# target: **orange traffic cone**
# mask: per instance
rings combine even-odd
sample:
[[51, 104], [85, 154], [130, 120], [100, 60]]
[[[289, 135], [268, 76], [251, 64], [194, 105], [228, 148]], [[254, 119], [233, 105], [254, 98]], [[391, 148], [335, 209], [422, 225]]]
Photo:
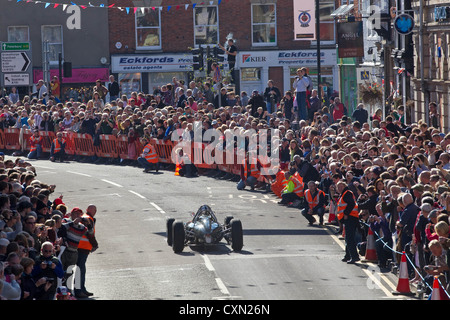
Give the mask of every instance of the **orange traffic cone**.
[[328, 223], [331, 224], [335, 223], [336, 217], [335, 212], [334, 214], [335, 210], [334, 212], [335, 208], [335, 206], [331, 201], [329, 207]]
[[401, 261], [399, 269], [399, 279], [396, 291], [392, 292], [392, 294], [397, 295], [413, 295], [413, 294], [410, 290], [410, 289], [407, 264], [405, 252], [403, 250], [402, 254]]
[[444, 290], [440, 285], [438, 278], [438, 276], [434, 276], [433, 286], [433, 290], [430, 297], [430, 300], [449, 300], [449, 299]]
[[371, 228], [369, 227], [367, 239], [366, 251], [365, 256], [364, 262], [374, 262], [378, 261], [378, 260], [375, 247], [375, 241], [374, 234]]
[[175, 172], [175, 176], [179, 176], [179, 172], [181, 168], [181, 165], [177, 163], [176, 166]]
[[433, 286], [433, 290], [431, 295], [431, 299], [429, 300], [441, 300], [440, 287], [439, 283], [438, 278], [437, 276], [434, 276]]

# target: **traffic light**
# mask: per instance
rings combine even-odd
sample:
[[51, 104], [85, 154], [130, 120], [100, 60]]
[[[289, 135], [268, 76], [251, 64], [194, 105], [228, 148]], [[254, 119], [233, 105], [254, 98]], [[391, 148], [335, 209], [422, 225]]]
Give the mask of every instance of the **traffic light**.
[[72, 76], [72, 63], [70, 62], [64, 62], [63, 65], [63, 77], [66, 78], [71, 78]]
[[213, 48], [213, 53], [215, 62], [224, 62], [225, 58], [225, 51], [217, 46]]
[[191, 50], [191, 52], [193, 56], [193, 69], [196, 70], [203, 70], [204, 66], [204, 51], [203, 47], [200, 46], [199, 48], [195, 48]]
[[209, 45], [206, 49], [207, 65], [207, 74], [210, 74], [212, 70], [212, 64], [213, 60], [211, 54], [211, 48]]

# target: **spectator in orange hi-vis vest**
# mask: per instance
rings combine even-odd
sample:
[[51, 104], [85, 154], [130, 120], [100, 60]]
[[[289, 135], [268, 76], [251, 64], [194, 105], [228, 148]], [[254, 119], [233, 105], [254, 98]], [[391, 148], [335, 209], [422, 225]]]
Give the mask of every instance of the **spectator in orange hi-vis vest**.
[[312, 181], [308, 181], [308, 188], [305, 192], [305, 196], [304, 207], [301, 213], [308, 221], [310, 225], [314, 224], [317, 220], [312, 215], [319, 215], [319, 225], [323, 225], [323, 217], [325, 212], [326, 200], [326, 196], [324, 192], [318, 188], [318, 182]]
[[247, 151], [246, 157], [241, 166], [240, 180], [237, 185], [237, 190], [243, 190], [246, 186], [250, 186], [251, 190], [254, 190], [255, 186], [257, 183], [261, 173], [261, 165], [260, 161], [256, 157], [252, 160], [249, 156], [249, 154]]
[[347, 184], [343, 181], [339, 181], [336, 185], [337, 191], [340, 195], [337, 204], [337, 216], [339, 221], [344, 225], [345, 229], [345, 241], [346, 245], [345, 250], [345, 255], [342, 261], [350, 264], [354, 264], [355, 262], [360, 260], [357, 250], [356, 241], [355, 237], [357, 228], [359, 223], [359, 212], [355, 197], [351, 190], [349, 189]]
[[144, 167], [144, 171], [142, 172], [148, 173], [150, 170], [155, 169], [157, 173], [159, 170], [159, 157], [154, 146], [149, 142], [148, 138], [143, 137], [139, 140], [144, 147], [142, 154], [137, 160], [139, 164], [143, 167]]
[[294, 174], [296, 169], [291, 168], [290, 170], [285, 172], [285, 178], [287, 182], [286, 186], [283, 190], [281, 196], [282, 200], [277, 204], [286, 205], [293, 207], [300, 207], [304, 198], [304, 185], [303, 181], [299, 180]]
[[33, 134], [30, 138], [30, 151], [28, 155], [28, 159], [39, 159], [42, 153], [42, 148], [43, 138], [41, 137], [38, 129], [34, 129]]
[[63, 162], [65, 158], [65, 151], [66, 143], [61, 132], [56, 133], [56, 139], [54, 139], [51, 145], [50, 156], [50, 161], [55, 162], [58, 158], [60, 162]]

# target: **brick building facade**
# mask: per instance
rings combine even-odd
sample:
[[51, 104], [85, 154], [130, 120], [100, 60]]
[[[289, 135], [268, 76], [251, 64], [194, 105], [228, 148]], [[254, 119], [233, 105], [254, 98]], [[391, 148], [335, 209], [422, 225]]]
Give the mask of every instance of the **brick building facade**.
[[442, 1], [432, 0], [430, 1], [419, 1], [412, 1], [412, 6], [416, 13], [416, 27], [413, 34], [414, 44], [414, 64], [416, 67], [411, 78], [411, 84], [413, 88], [414, 112], [415, 119], [423, 119], [428, 121], [429, 103], [436, 102], [438, 106], [439, 122], [439, 129], [447, 133], [450, 129], [450, 63], [449, 59], [450, 41], [450, 1]]
[[[225, 44], [227, 37], [232, 36], [238, 49], [236, 68], [239, 79], [239, 88], [248, 92], [255, 90], [263, 91], [269, 79], [274, 80], [276, 86], [282, 91], [291, 90], [296, 68], [303, 66], [309, 68], [311, 76], [315, 82], [317, 72], [316, 41], [302, 40], [294, 40], [294, 0], [217, 0], [201, 2], [186, 0], [142, 0], [138, 1], [116, 0], [114, 8], [109, 10], [109, 30], [111, 62], [111, 70], [122, 83], [123, 91], [138, 89], [150, 93], [154, 87], [170, 82], [173, 76], [186, 81], [203, 75], [197, 71], [193, 73], [191, 49], [199, 45], [213, 47], [218, 43]], [[336, 61], [335, 21], [330, 15], [335, 9], [339, 2], [332, 0], [320, 1], [321, 22], [321, 73], [328, 95], [339, 90], [338, 69]]]

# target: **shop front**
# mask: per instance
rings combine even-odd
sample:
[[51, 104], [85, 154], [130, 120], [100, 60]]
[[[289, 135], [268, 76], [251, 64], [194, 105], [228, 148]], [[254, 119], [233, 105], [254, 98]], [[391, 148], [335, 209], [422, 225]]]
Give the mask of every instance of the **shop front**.
[[[250, 94], [253, 90], [264, 91], [268, 80], [274, 80], [276, 86], [282, 91], [293, 90], [293, 84], [296, 74], [296, 70], [302, 67], [306, 67], [309, 75], [312, 79], [314, 88], [318, 88], [317, 65], [317, 50], [290, 50], [274, 51], [254, 51], [240, 52], [238, 55], [238, 64], [237, 66], [240, 71], [240, 89]], [[332, 95], [339, 85], [338, 77], [339, 71], [337, 64], [337, 57], [335, 49], [321, 49], [321, 83], [325, 97], [327, 98]]]
[[121, 93], [129, 96], [134, 91], [141, 91], [145, 93], [153, 93], [156, 88], [169, 83], [173, 83], [173, 79], [182, 80], [187, 84], [192, 72], [192, 55], [188, 54], [158, 54], [160, 55], [151, 54], [145, 55], [143, 54], [135, 55], [113, 55], [111, 58], [111, 70], [113, 74], [117, 74], [117, 79], [121, 88]]
[[[60, 83], [60, 90], [57, 90], [58, 86], [54, 87], [56, 92], [52, 92], [58, 99], [62, 99], [63, 101], [67, 101], [71, 99], [85, 103], [92, 98], [93, 88], [95, 85], [97, 80], [101, 80], [104, 84], [109, 81], [109, 68], [72, 68], [72, 77], [62, 79], [62, 84], [59, 78], [59, 69], [50, 69], [50, 79], [51, 83], [50, 86], [52, 87], [55, 80]], [[40, 79], [43, 79], [43, 71], [39, 69], [35, 69], [33, 72], [34, 81], [35, 85]]]

